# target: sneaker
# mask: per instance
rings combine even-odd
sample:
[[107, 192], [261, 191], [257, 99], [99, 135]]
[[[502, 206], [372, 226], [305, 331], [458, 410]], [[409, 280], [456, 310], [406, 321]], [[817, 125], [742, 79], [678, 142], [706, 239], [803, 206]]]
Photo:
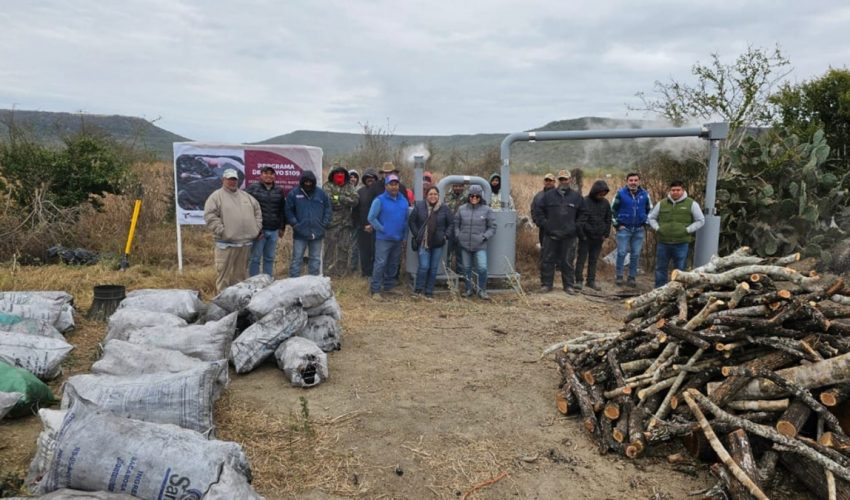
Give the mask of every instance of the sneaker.
[[429, 301], [433, 301], [435, 296], [426, 294], [427, 295], [424, 295], [425, 300]]
[[551, 292], [553, 288], [550, 286], [546, 286], [544, 285], [540, 287], [539, 292], [540, 293], [547, 293]]
[[414, 299], [418, 299], [423, 297], [423, 292], [419, 291], [413, 291], [412, 293], [411, 291], [410, 297]]
[[391, 296], [399, 296], [400, 294], [397, 290], [393, 289], [386, 289], [382, 292], [386, 295]]
[[634, 277], [629, 277], [627, 282], [627, 286], [630, 287], [635, 288], [637, 287], [636, 280]]
[[375, 292], [370, 294], [372, 300], [378, 301], [382, 301], [384, 300], [381, 294], [377, 292]]
[[564, 292], [568, 295], [576, 295], [576, 290], [575, 288], [571, 286], [566, 286], [568, 287], [564, 288]]
[[573, 288], [576, 290], [581, 290], [583, 289], [583, 285], [580, 283], [576, 283]]
[[596, 284], [596, 283], [592, 281], [588, 281], [585, 286], [596, 291], [600, 291], [601, 289], [601, 287], [597, 285]]
[[480, 290], [478, 293], [478, 297], [483, 300], [491, 300], [491, 299], [488, 293], [484, 290]]
[[617, 276], [615, 280], [615, 285], [620, 286], [624, 285], [623, 284], [623, 277], [621, 276]]
[[473, 296], [473, 291], [471, 288], [464, 291], [463, 296], [464, 297], [468, 298]]

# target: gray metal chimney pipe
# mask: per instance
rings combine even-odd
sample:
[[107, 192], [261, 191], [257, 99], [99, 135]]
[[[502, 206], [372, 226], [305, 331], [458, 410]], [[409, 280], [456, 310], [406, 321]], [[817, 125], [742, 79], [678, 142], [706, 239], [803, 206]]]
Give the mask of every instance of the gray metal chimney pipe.
[[442, 201], [448, 191], [447, 185], [456, 184], [475, 184], [480, 186], [483, 188], [485, 201], [489, 203], [492, 193], [491, 186], [487, 180], [477, 176], [455, 175], [450, 175], [443, 178], [438, 182], [437, 186], [440, 192], [440, 200]]

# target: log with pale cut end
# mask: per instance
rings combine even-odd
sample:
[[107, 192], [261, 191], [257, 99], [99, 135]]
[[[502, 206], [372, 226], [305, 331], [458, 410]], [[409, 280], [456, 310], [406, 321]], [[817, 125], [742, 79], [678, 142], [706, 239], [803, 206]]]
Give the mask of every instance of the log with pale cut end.
[[556, 406], [559, 412], [564, 415], [569, 415], [571, 411], [574, 411], [577, 406], [575, 398], [568, 386], [567, 385], [555, 392], [555, 398]]
[[625, 453], [628, 458], [634, 459], [642, 455], [646, 447], [646, 440], [644, 434], [646, 428], [646, 424], [643, 412], [638, 408], [632, 408], [629, 417], [629, 443], [625, 449]]
[[776, 265], [783, 266], [794, 263], [799, 261], [802, 255], [798, 252], [776, 259], [772, 262]]
[[732, 286], [735, 282], [749, 278], [754, 274], [763, 274], [770, 278], [791, 282], [805, 288], [814, 288], [820, 279], [818, 276], [812, 277], [806, 277], [793, 269], [785, 267], [768, 265], [750, 265], [736, 268], [717, 274], [712, 274], [696, 272], [689, 272], [678, 270], [674, 270], [671, 277], [672, 282], [676, 282], [686, 285], [708, 284], [714, 286]]
[[626, 300], [625, 304], [628, 309], [638, 308], [646, 304], [658, 302], [666, 302], [675, 299], [684, 289], [683, 284], [673, 281], [642, 295]]
[[819, 397], [820, 401], [827, 407], [834, 407], [848, 399], [850, 399], [850, 383], [846, 383], [826, 390], [821, 393]]
[[811, 408], [802, 401], [798, 400], [794, 400], [776, 422], [776, 428], [779, 433], [790, 438], [794, 438], [806, 422], [811, 414]]
[[737, 284], [735, 289], [731, 297], [726, 301], [728, 309], [735, 309], [738, 305], [741, 300], [751, 291], [751, 287], [749, 285], [746, 281], [742, 281]]
[[850, 438], [831, 432], [824, 432], [818, 440], [820, 444], [836, 450], [846, 454], [846, 453], [850, 452]]
[[725, 301], [714, 299], [716, 300], [709, 299], [709, 300], [705, 307], [698, 313], [688, 321], [684, 328], [689, 331], [693, 331], [697, 329], [705, 323], [711, 314], [725, 307]]
[[[850, 382], [850, 352], [815, 363], [787, 368], [775, 372], [778, 376], [790, 381], [804, 388], [809, 389]], [[789, 393], [769, 380], [761, 379], [754, 379], [741, 388], [734, 397], [738, 399], [766, 399], [784, 396]]]

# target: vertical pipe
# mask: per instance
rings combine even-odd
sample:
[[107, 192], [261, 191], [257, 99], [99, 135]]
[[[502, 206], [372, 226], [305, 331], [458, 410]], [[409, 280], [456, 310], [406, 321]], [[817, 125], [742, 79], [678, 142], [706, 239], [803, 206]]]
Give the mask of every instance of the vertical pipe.
[[719, 140], [710, 140], [709, 143], [710, 152], [706, 188], [705, 201], [705, 214], [716, 215], [716, 188], [719, 172]]
[[414, 200], [421, 200], [424, 198], [423, 187], [423, 180], [425, 159], [423, 155], [414, 155]]
[[694, 253], [694, 266], [698, 267], [707, 264], [713, 255], [717, 255], [719, 248], [720, 226], [720, 217], [716, 215], [716, 186], [718, 177], [719, 147], [720, 141], [712, 138], [709, 142], [710, 152], [704, 204], [705, 225], [697, 232]]

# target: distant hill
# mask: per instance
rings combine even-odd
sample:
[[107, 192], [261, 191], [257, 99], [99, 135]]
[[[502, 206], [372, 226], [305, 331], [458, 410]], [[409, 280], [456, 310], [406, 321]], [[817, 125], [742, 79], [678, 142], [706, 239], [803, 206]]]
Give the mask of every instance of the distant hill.
[[99, 130], [108, 134], [120, 142], [133, 145], [138, 149], [150, 151], [159, 159], [171, 162], [172, 150], [172, 143], [191, 140], [157, 126], [142, 118], [118, 115], [101, 115], [0, 109], [0, 140], [6, 137], [11, 123], [25, 130], [38, 141], [48, 144], [60, 144], [64, 138], [77, 133], [83, 128]]

